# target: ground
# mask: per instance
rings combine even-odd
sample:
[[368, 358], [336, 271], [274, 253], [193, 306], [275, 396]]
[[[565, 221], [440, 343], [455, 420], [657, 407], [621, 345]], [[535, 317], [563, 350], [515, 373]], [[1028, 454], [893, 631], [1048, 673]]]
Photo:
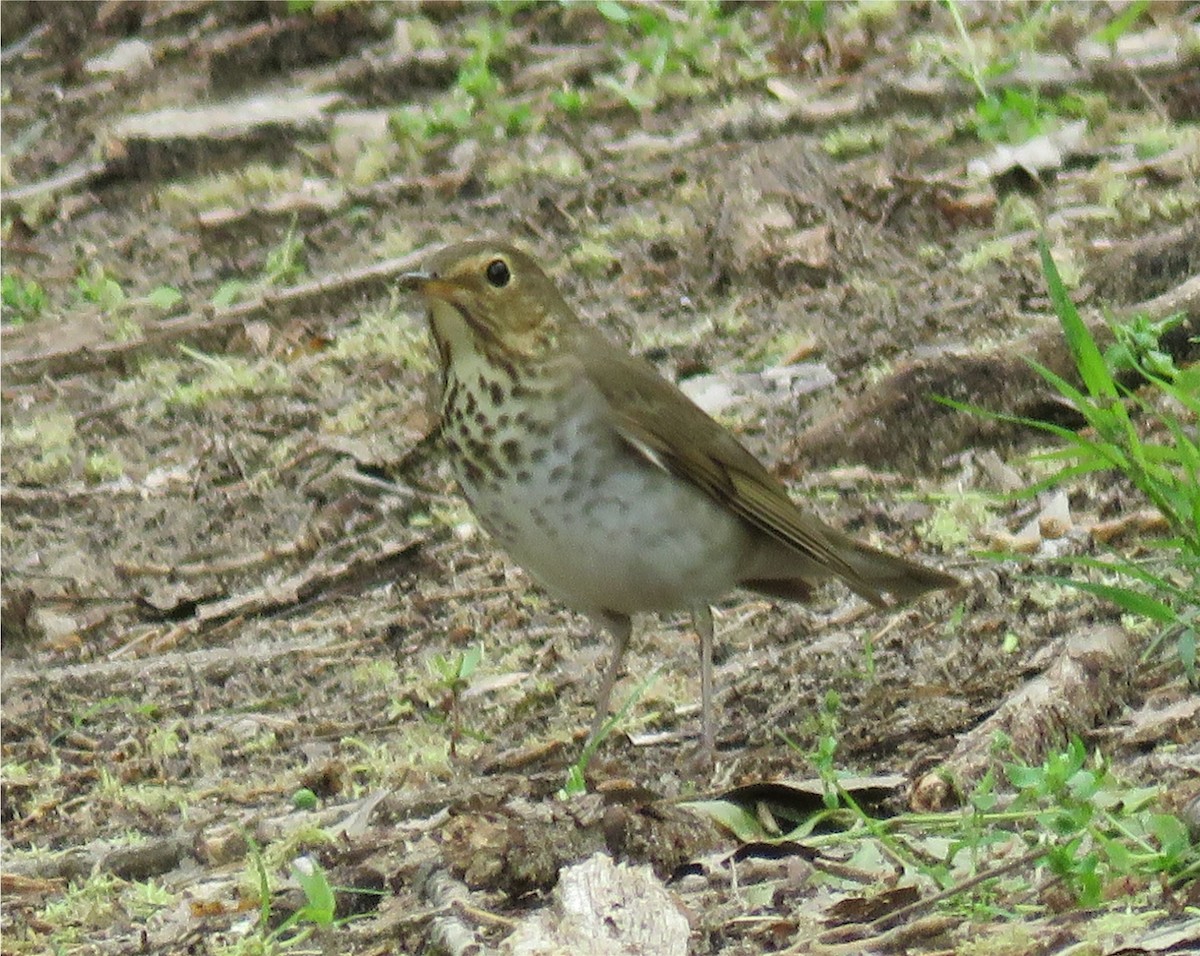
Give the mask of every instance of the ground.
[[[1082, 844], [1030, 827], [972, 832], [953, 806], [964, 793], [980, 813], [1021, 786], [1001, 765], [1072, 768], [1071, 787], [1092, 778], [1150, 832], [1136, 847], [1164, 860], [1176, 820], [1197, 825], [1200, 709], [1173, 639], [1095, 595], [1054, 583], [1062, 555], [1143, 555], [1162, 521], [1120, 474], [1087, 475], [1032, 496], [1011, 496], [1047, 474], [1045, 433], [940, 405], [934, 395], [1076, 429], [1084, 422], [1025, 360], [1072, 374], [1037, 249], [1040, 234], [1102, 348], [1111, 318], [1185, 316], [1157, 345], [1180, 369], [1196, 359], [1200, 261], [1199, 32], [1186, 7], [927, 5], [205, 4], [4, 4], [3, 647], [3, 953], [469, 952], [474, 944], [520, 952], [586, 951], [535, 919], [569, 925], [571, 879], [614, 880], [628, 897], [588, 939], [594, 952], [1059, 952], [1182, 952], [1200, 936], [1187, 837], [1159, 878], [1103, 855], [1091, 898]], [[394, 281], [445, 242], [497, 235], [536, 254], [583, 317], [693, 393], [825, 521], [961, 576], [963, 588], [879, 612], [832, 585], [805, 607], [734, 594], [717, 609], [718, 754], [698, 755], [698, 642], [682, 616], [641, 619], [614, 700], [630, 706], [584, 768], [580, 760], [607, 643], [492, 548], [457, 494], [436, 441], [436, 372], [421, 306]], [[822, 784], [849, 773], [863, 815], [820, 814]], [[646, 938], [617, 924], [639, 899], [662, 924]], [[997, 729], [1016, 741], [1003, 757], [990, 755]], [[335, 885], [335, 910], [322, 909], [321, 879]], [[594, 871], [603, 852], [629, 869]]]

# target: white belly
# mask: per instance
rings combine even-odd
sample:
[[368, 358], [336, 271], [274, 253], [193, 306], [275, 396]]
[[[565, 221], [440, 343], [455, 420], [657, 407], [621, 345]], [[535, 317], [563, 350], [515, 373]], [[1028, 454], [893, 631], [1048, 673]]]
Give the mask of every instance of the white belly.
[[[742, 524], [699, 491], [636, 455], [608, 428], [585, 423], [576, 414], [551, 425], [544, 458], [503, 464], [502, 473], [469, 474], [469, 469], [457, 468], [459, 483], [481, 523], [538, 582], [569, 605], [586, 612], [607, 611], [622, 613], [684, 609], [712, 602], [734, 587], [750, 544]], [[500, 448], [512, 434], [500, 428], [491, 440]]]

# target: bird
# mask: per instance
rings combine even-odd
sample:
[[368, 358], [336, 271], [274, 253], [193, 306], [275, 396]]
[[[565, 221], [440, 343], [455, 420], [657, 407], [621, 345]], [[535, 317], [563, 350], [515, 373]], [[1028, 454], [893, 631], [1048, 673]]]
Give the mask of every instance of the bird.
[[793, 501], [783, 484], [722, 425], [713, 419], [646, 361], [627, 352], [580, 319], [533, 256], [505, 242], [481, 239], [447, 245], [399, 281], [423, 297], [440, 371], [440, 435], [453, 474], [480, 526], [543, 588], [612, 636], [612, 655], [601, 678], [589, 740], [597, 742], [632, 633], [633, 614], [688, 611], [700, 640], [702, 751], [714, 753], [712, 604], [737, 588], [780, 599], [808, 602], [818, 584], [832, 577], [877, 608], [959, 585], [955, 576], [865, 544], [828, 525]]

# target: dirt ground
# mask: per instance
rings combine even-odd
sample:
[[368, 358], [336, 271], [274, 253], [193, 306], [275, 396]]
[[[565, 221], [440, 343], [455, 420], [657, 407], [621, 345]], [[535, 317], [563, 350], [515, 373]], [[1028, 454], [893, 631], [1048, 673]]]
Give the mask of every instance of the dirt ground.
[[[986, 899], [938, 905], [937, 888], [887, 856], [869, 861], [841, 846], [755, 839], [695, 808], [700, 800], [742, 805], [758, 820], [806, 805], [793, 785], [818, 776], [820, 742], [836, 737], [835, 769], [879, 778], [861, 799], [882, 818], [920, 804], [915, 787], [991, 715], [1085, 644], [1103, 659], [1061, 700], [1025, 756], [1034, 763], [1078, 734], [1131, 787], [1153, 787], [1164, 810], [1182, 813], [1200, 790], [1200, 712], [1176, 659], [1108, 603], [1046, 580], [1056, 556], [1098, 553], [1097, 524], [1131, 521], [1111, 547], [1135, 555], [1154, 530], [1136, 530], [1145, 503], [1118, 477], [1092, 477], [1030, 499], [1003, 495], [1042, 476], [1040, 433], [951, 410], [932, 395], [1079, 426], [1023, 357], [1068, 371], [1035, 247], [1039, 223], [1084, 315], [1187, 312], [1165, 344], [1180, 365], [1195, 360], [1200, 305], [1178, 292], [1200, 273], [1200, 39], [1193, 7], [1156, 4], [1100, 57], [1079, 53], [1113, 10], [983, 6], [830, 7], [824, 27], [803, 22], [823, 6], [649, 7], [658, 25], [635, 27], [617, 5], [174, 3], [3, 4], [3, 272], [3, 953], [588, 952], [588, 947], [528, 942], [532, 920], [567, 906], [559, 877], [598, 854], [651, 869], [635, 896], [685, 920], [683, 933], [595, 953], [922, 952], [1184, 952], [1199, 936], [1195, 888], [1113, 887], [1087, 912], [1061, 902], [1040, 865]], [[640, 620], [614, 700], [636, 699], [586, 770], [586, 795], [561, 794], [584, 742], [608, 642], [533, 586], [476, 528], [432, 439], [434, 366], [420, 306], [394, 280], [441, 244], [478, 235], [502, 236], [537, 255], [581, 314], [691, 390], [826, 521], [962, 576], [964, 589], [879, 613], [833, 585], [808, 607], [733, 594], [717, 610], [718, 752], [714, 767], [692, 759], [699, 722], [698, 644], [684, 617]], [[1039, 139], [1051, 157], [1006, 159], [999, 143], [976, 134], [968, 54], [1005, 62], [1048, 102], [1073, 93], [1087, 122], [1063, 113]], [[316, 863], [338, 890], [335, 924], [272, 933], [303, 904], [296, 859]], [[902, 910], [901, 889], [927, 901], [868, 940], [828, 934]], [[856, 916], [836, 904], [847, 899], [884, 906]]]

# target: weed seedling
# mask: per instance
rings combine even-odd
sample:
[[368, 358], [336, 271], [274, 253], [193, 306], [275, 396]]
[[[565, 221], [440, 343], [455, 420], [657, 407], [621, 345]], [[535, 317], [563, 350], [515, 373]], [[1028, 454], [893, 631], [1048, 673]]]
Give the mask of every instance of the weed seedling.
[[296, 232], [296, 222], [295, 217], [280, 244], [268, 252], [263, 268], [263, 282], [268, 286], [284, 284], [294, 281], [306, 273], [306, 264], [304, 260], [304, 238]]
[[1104, 353], [1105, 362], [1113, 372], [1138, 372], [1142, 369], [1158, 377], [1173, 380], [1180, 375], [1170, 354], [1162, 350], [1161, 343], [1162, 336], [1180, 324], [1186, 318], [1182, 312], [1159, 321], [1155, 321], [1143, 315], [1137, 315], [1125, 322], [1116, 323], [1112, 326], [1115, 341]]
[[7, 272], [0, 279], [0, 303], [3, 307], [3, 320], [11, 325], [19, 325], [36, 320], [47, 308], [48, 298], [43, 288], [34, 279], [25, 279]]
[[183, 301], [183, 295], [174, 286], [160, 285], [154, 289], [147, 295], [146, 299], [149, 304], [165, 312], [169, 312]]
[[570, 118], [577, 118], [583, 115], [588, 103], [588, 98], [586, 93], [577, 87], [564, 83], [562, 89], [550, 93], [551, 102]]
[[99, 266], [93, 266], [87, 273], [78, 277], [76, 281], [76, 288], [82, 301], [96, 305], [106, 311], [114, 310], [125, 303], [126, 295], [122, 286]]
[[[1052, 752], [1038, 765], [1014, 758], [1003, 764], [1002, 774], [990, 770], [970, 793], [963, 810], [938, 813], [905, 813], [883, 818], [867, 813], [852, 794], [843, 787], [832, 762], [836, 747], [824, 733], [816, 752], [809, 754], [827, 784], [825, 809], [804, 815], [789, 832], [780, 832], [739, 803], [719, 800], [691, 804], [737, 834], [742, 841], [802, 841], [813, 853], [831, 849], [841, 858], [848, 852], [887, 883], [917, 879], [932, 881], [941, 891], [923, 901], [922, 906], [977, 914], [989, 920], [1011, 919], [1018, 908], [1028, 908], [1031, 895], [1064, 889], [1075, 906], [1094, 907], [1114, 892], [1141, 897], [1140, 906], [1156, 906], [1155, 898], [1200, 877], [1200, 854], [1179, 818], [1160, 810], [1158, 788], [1130, 788], [1114, 778], [1099, 755], [1091, 757], [1077, 737], [1061, 752]], [[997, 740], [996, 756], [1011, 756], [1011, 741]]]
[[1111, 47], [1114, 51], [1118, 40], [1130, 30], [1142, 17], [1149, 7], [1149, 0], [1134, 0], [1117, 13], [1109, 23], [1095, 31], [1092, 37], [1095, 41]]
[[259, 899], [259, 934], [267, 952], [272, 952], [281, 947], [291, 948], [300, 945], [317, 929], [336, 925], [336, 894], [320, 864], [310, 856], [302, 855], [292, 860], [291, 871], [305, 898], [305, 903], [273, 929], [269, 930], [273, 914], [271, 881], [266, 860], [261, 849], [250, 834], [246, 833], [250, 864]]
[[461, 708], [461, 695], [469, 685], [469, 681], [482, 659], [482, 647], [477, 645], [455, 656], [435, 655], [430, 662], [429, 667], [444, 695], [441, 710], [451, 721], [451, 735], [449, 751], [451, 757], [457, 756], [457, 746], [463, 735]]
[[1105, 886], [1125, 877], [1140, 884], [1161, 874], [1170, 878], [1191, 878], [1200, 872], [1200, 861], [1183, 825], [1175, 816], [1151, 810], [1156, 791], [1122, 790], [1099, 758], [1089, 763], [1083, 742], [1074, 737], [1066, 751], [1050, 754], [1041, 765], [1006, 764], [1005, 773], [1018, 792], [1009, 812], [1027, 814], [1026, 819], [1041, 831], [1036, 840], [1046, 848], [1045, 863], [1072, 893], [1081, 907], [1097, 906], [1102, 900]]
[[839, 724], [839, 714], [841, 706], [840, 696], [835, 691], [829, 691], [825, 696], [818, 716], [819, 726], [818, 746], [808, 755], [823, 784], [824, 792], [823, 800], [828, 809], [836, 809], [839, 805], [840, 786], [834, 760], [838, 747], [837, 735]]
[[558, 795], [562, 799], [587, 793], [586, 771], [592, 757], [603, 743], [624, 721], [632, 709], [658, 677], [662, 669], [661, 665], [652, 670], [642, 682], [638, 684], [616, 713], [606, 719], [592, 739], [588, 740], [575, 763], [568, 770], [567, 780]]
[[305, 904], [283, 922], [275, 932], [277, 936], [282, 936], [298, 923], [309, 922], [316, 926], [328, 926], [333, 925], [336, 905], [334, 892], [324, 871], [317, 862], [308, 856], [301, 856], [292, 863], [292, 874], [299, 884], [305, 897]]

